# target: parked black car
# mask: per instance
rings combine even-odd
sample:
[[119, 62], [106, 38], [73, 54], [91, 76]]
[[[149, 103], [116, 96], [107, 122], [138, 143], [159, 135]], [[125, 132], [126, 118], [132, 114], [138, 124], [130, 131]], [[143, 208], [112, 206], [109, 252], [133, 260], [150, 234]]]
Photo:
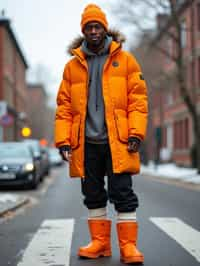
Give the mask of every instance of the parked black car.
[[44, 172], [44, 164], [41, 148], [39, 140], [35, 139], [25, 139], [27, 140], [23, 140], [23, 144], [24, 143], [33, 150], [33, 154], [34, 160], [38, 163], [39, 167], [39, 173], [41, 182], [42, 181], [45, 175]]
[[48, 147], [43, 146], [41, 147], [41, 151], [42, 169], [43, 175], [49, 175], [50, 173], [50, 168], [51, 168], [49, 155], [49, 151]]
[[23, 185], [28, 184], [32, 188], [36, 188], [39, 182], [39, 166], [38, 162], [34, 159], [32, 150], [25, 144], [18, 142], [2, 142], [0, 145], [0, 185]]

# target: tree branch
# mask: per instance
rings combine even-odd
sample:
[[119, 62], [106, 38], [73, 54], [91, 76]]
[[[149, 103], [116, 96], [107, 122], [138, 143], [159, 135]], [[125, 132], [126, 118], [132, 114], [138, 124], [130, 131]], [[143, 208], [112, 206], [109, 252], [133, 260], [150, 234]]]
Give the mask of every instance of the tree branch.
[[174, 56], [169, 53], [168, 51], [156, 44], [157, 45], [155, 45], [158, 50], [163, 54], [169, 58], [173, 60], [172, 61], [176, 62], [177, 61], [177, 57]]

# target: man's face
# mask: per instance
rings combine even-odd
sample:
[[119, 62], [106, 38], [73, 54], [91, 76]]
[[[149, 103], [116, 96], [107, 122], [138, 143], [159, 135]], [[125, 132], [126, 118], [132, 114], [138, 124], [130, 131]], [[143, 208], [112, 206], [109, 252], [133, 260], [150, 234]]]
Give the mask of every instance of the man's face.
[[103, 25], [98, 22], [90, 22], [86, 24], [83, 30], [83, 32], [85, 36], [85, 38], [88, 44], [92, 46], [96, 46], [98, 47], [103, 41], [105, 37], [106, 33], [105, 29], [104, 29]]

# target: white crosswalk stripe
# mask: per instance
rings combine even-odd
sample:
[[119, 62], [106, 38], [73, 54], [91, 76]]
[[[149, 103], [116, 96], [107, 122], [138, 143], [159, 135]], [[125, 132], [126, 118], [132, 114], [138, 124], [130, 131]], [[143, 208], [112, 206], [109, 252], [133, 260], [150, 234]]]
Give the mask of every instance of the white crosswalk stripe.
[[[74, 229], [74, 219], [58, 219], [56, 220], [46, 220], [42, 223], [40, 227], [32, 239], [27, 247], [21, 260], [17, 265], [18, 266], [36, 265], [39, 266], [57, 265], [62, 266], [69, 266], [70, 261], [70, 257], [72, 237]], [[200, 263], [200, 247], [199, 243], [200, 239], [200, 232], [196, 230], [179, 219], [177, 218], [169, 218], [151, 217], [150, 221], [163, 231], [169, 236], [182, 246], [188, 252]]]
[[18, 266], [36, 265], [39, 266], [58, 265], [67, 266], [69, 265], [71, 244], [74, 227], [74, 219], [67, 219], [65, 220], [60, 219], [56, 220], [45, 220], [39, 229], [36, 233], [26, 249], [22, 259], [18, 264]]
[[177, 242], [195, 258], [199, 263], [200, 261], [200, 232], [183, 222], [180, 219], [176, 218], [157, 218], [151, 217], [150, 220], [157, 226], [173, 239]]

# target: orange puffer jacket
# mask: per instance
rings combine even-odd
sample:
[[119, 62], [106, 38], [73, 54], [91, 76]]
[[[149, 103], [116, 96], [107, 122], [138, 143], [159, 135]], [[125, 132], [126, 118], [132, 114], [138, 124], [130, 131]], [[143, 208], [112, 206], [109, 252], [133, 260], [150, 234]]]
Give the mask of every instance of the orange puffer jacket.
[[[105, 117], [107, 128], [109, 141], [112, 157], [113, 169], [114, 173], [130, 172], [131, 173], [138, 173], [140, 168], [139, 153], [129, 153], [127, 147], [128, 137], [133, 136], [143, 140], [145, 136], [147, 121], [148, 106], [147, 101], [147, 93], [146, 84], [144, 80], [139, 66], [135, 58], [129, 53], [121, 49], [121, 38], [115, 33], [108, 32], [113, 38], [110, 49], [109, 55], [104, 66], [102, 78], [102, 84], [103, 96], [105, 107]], [[70, 145], [72, 149], [72, 161], [70, 164], [70, 177], [84, 177], [84, 153], [85, 131], [85, 124], [87, 107], [88, 83], [88, 66], [84, 55], [80, 48], [83, 38], [74, 43], [71, 51], [74, 56], [66, 65], [64, 70], [63, 77], [57, 96], [57, 106], [55, 122], [55, 144], [57, 148], [64, 145]]]

